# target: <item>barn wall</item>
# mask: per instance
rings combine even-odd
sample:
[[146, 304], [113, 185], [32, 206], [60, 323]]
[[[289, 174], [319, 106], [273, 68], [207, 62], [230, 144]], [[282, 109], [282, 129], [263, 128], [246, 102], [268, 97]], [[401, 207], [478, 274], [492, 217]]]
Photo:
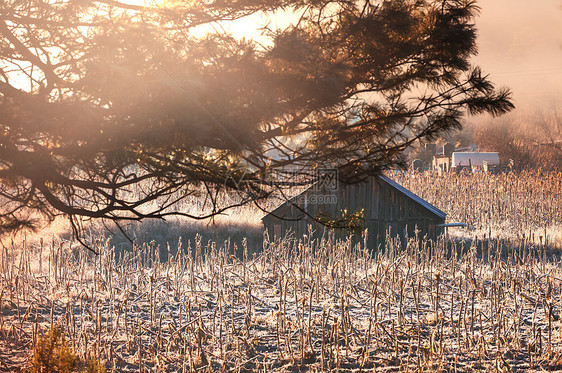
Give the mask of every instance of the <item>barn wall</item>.
[[[426, 235], [433, 236], [442, 232], [435, 226], [444, 223], [444, 219], [440, 218], [422, 206], [387, 183], [376, 177], [371, 177], [367, 181], [349, 185], [342, 185], [336, 192], [319, 191], [311, 189], [305, 192], [298, 201], [300, 206], [308, 211], [310, 215], [316, 216], [321, 212], [333, 217], [339, 216], [344, 208], [351, 213], [364, 208], [364, 222], [369, 234], [368, 246], [373, 249], [384, 243], [387, 231], [390, 230], [392, 236], [400, 235], [402, 242], [405, 243], [406, 235], [413, 238], [416, 226], [420, 231], [420, 238]], [[284, 217], [301, 218], [299, 222], [282, 220], [267, 216], [262, 220], [271, 237], [282, 235], [291, 229], [297, 237], [308, 233], [308, 226], [311, 225], [317, 234], [321, 235], [325, 231], [324, 227], [305, 216], [294, 207], [285, 206], [276, 212]], [[336, 203], [307, 203], [302, 200], [311, 201], [322, 201], [319, 196], [333, 195], [337, 198]], [[345, 232], [339, 232], [341, 237], [345, 236]]]
[[374, 247], [383, 242], [389, 229], [392, 236], [400, 235], [402, 241], [406, 242], [406, 236], [414, 238], [416, 226], [420, 232], [421, 237], [426, 234], [434, 235], [440, 232], [435, 226], [444, 222], [429, 211], [387, 183], [377, 178], [370, 179], [370, 197], [365, 206], [370, 206], [370, 210], [366, 217], [366, 226], [369, 230], [369, 246]]

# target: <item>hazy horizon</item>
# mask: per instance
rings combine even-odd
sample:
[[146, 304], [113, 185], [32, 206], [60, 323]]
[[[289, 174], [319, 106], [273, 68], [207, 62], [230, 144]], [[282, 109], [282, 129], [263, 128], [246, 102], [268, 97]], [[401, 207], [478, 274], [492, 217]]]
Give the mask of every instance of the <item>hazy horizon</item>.
[[491, 80], [499, 86], [507, 86], [511, 88], [516, 107], [521, 109], [538, 106], [551, 106], [562, 97], [562, 0], [544, 0], [532, 5], [526, 0], [489, 0], [479, 2], [482, 14], [475, 20], [478, 31], [478, 43], [479, 54], [472, 60], [491, 76]]

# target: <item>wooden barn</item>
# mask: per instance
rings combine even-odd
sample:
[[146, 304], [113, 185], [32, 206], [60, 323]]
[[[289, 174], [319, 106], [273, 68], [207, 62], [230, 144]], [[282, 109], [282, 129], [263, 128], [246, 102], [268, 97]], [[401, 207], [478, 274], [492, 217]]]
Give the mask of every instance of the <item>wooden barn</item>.
[[[331, 190], [315, 185], [281, 205], [262, 219], [263, 224], [271, 237], [280, 238], [285, 236], [288, 232], [292, 232], [298, 237], [308, 232], [309, 225], [320, 235], [327, 227], [316, 220], [327, 216], [337, 220], [346, 214], [360, 217], [360, 227], [356, 227], [355, 234], [368, 228], [368, 246], [373, 249], [383, 242], [389, 229], [392, 236], [400, 235], [403, 243], [406, 235], [413, 238], [416, 226], [422, 238], [425, 234], [434, 237], [443, 232], [446, 214], [437, 208], [384, 175], [368, 177], [365, 181], [353, 184], [337, 183], [338, 187]], [[335, 229], [338, 236], [347, 235], [354, 232], [349, 230]]]

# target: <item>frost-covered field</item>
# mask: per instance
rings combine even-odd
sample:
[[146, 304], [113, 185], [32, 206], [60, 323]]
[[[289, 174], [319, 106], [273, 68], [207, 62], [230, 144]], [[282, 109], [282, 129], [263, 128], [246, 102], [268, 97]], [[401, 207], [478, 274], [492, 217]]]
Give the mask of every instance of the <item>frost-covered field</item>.
[[[342, 371], [377, 368], [392, 371], [413, 369], [438, 370], [523, 369], [562, 368], [562, 332], [559, 315], [562, 272], [558, 255], [550, 259], [545, 251], [531, 245], [522, 250], [511, 250], [498, 241], [473, 241], [467, 252], [451, 242], [421, 243], [411, 242], [407, 250], [398, 249], [390, 243], [388, 249], [372, 256], [358, 245], [354, 248], [344, 242], [306, 239], [300, 242], [288, 240], [265, 244], [263, 252], [250, 258], [237, 259], [228, 247], [207, 247], [208, 254], [193, 257], [182, 251], [171, 252], [169, 261], [160, 261], [156, 249], [146, 244], [115, 259], [115, 251], [101, 242], [98, 246], [101, 256], [93, 256], [64, 244], [44, 247], [41, 251], [26, 249], [20, 257], [4, 249], [2, 256], [2, 279], [0, 332], [4, 346], [1, 357], [3, 369], [10, 370], [17, 364], [25, 366], [27, 350], [40, 333], [53, 325], [62, 326], [73, 349], [83, 356], [94, 355], [113, 371], [194, 371], [198, 370], [271, 371], [338, 369]], [[206, 249], [196, 242], [192, 248], [198, 254]]]
[[[443, 238], [435, 242], [409, 242], [405, 250], [389, 238], [385, 250], [375, 251], [315, 234], [299, 239], [289, 238], [272, 243], [266, 238], [260, 250], [242, 241], [211, 241], [196, 237], [158, 248], [156, 243], [144, 243], [129, 249], [114, 246], [102, 236], [93, 242], [100, 255], [96, 257], [69, 240], [58, 238], [7, 244], [0, 251], [0, 370], [11, 371], [29, 367], [31, 350], [38, 337], [55, 325], [63, 330], [70, 346], [80, 357], [96, 357], [110, 371], [356, 371], [377, 369], [381, 371], [480, 371], [484, 369], [504, 371], [562, 370], [562, 327], [560, 318], [562, 283], [562, 269], [556, 245], [547, 245], [526, 233], [527, 226], [521, 225], [522, 233], [511, 240], [468, 236], [465, 242]], [[550, 204], [552, 226], [559, 222], [559, 194], [551, 192], [530, 194], [526, 202], [538, 207]], [[490, 200], [479, 176], [472, 178], [463, 179], [472, 183], [473, 199]], [[484, 226], [464, 234], [491, 230]], [[488, 221], [472, 215], [473, 222]]]
[[[347, 371], [376, 368], [387, 370], [453, 370], [562, 368], [562, 332], [559, 315], [562, 273], [558, 256], [550, 260], [543, 250], [531, 245], [519, 252], [494, 241], [473, 241], [472, 247], [463, 253], [449, 242], [421, 243], [421, 250], [414, 241], [405, 251], [392, 246], [372, 257], [363, 249], [341, 242], [306, 239], [300, 242], [288, 240], [266, 244], [261, 254], [238, 260], [227, 247], [209, 247], [207, 255], [193, 258], [182, 251], [172, 252], [168, 261], [160, 261], [156, 250], [147, 245], [125, 253], [116, 261], [114, 249], [99, 243], [100, 256], [89, 255], [83, 250], [71, 250], [66, 244], [43, 247], [41, 252], [29, 248], [19, 257], [5, 250], [2, 255], [2, 277], [0, 333], [4, 346], [1, 357], [4, 370], [14, 369], [14, 365], [26, 366], [26, 353], [41, 332], [54, 325], [62, 326], [73, 349], [81, 355], [94, 355], [111, 370], [122, 371], [239, 371], [338, 370]], [[206, 249], [196, 242], [192, 248], [197, 253]]]
[[459, 234], [469, 237], [475, 236], [508, 239], [512, 241], [526, 239], [538, 244], [545, 244], [562, 249], [562, 172], [544, 172], [540, 171], [526, 171], [519, 173], [503, 173], [495, 175], [488, 173], [467, 174], [445, 173], [441, 175], [427, 172], [423, 173], [396, 174], [390, 175], [399, 183], [446, 212], [448, 222], [463, 222], [468, 224], [470, 229]]

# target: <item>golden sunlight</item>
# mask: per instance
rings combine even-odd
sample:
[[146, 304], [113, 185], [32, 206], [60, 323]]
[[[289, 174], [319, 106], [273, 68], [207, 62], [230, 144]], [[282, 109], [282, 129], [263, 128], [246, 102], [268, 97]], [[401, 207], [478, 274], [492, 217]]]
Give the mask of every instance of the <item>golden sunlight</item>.
[[[278, 12], [273, 16], [262, 11], [237, 19], [224, 21], [203, 25], [190, 30], [190, 33], [195, 36], [202, 37], [210, 33], [228, 33], [240, 38], [253, 39], [260, 39], [260, 36], [265, 29], [274, 30], [283, 29], [288, 27], [298, 19], [297, 15], [289, 9]], [[173, 0], [119, 0], [119, 2], [132, 5], [145, 6], [145, 7], [172, 8], [179, 5], [185, 5], [187, 1]], [[194, 3], [196, 1], [189, 0]]]

